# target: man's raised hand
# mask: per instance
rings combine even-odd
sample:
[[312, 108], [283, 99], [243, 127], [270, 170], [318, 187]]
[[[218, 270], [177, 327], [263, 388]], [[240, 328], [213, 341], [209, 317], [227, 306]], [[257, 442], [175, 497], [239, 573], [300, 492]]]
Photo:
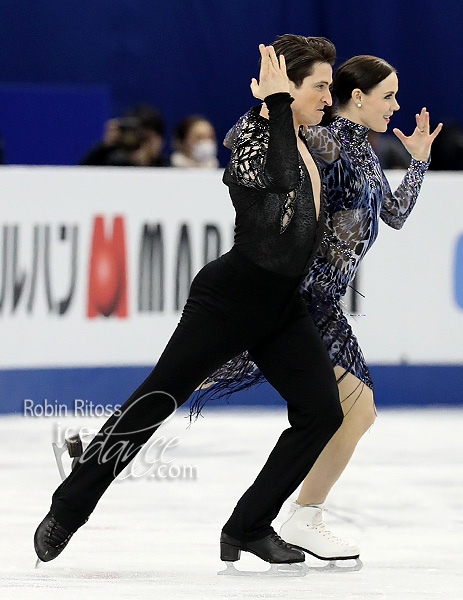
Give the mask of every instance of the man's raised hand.
[[280, 92], [290, 92], [289, 81], [286, 72], [286, 65], [284, 55], [277, 57], [273, 46], [266, 46], [260, 43], [259, 48], [261, 55], [261, 66], [259, 76], [259, 82], [253, 77], [250, 85], [253, 96], [262, 100], [269, 95]]

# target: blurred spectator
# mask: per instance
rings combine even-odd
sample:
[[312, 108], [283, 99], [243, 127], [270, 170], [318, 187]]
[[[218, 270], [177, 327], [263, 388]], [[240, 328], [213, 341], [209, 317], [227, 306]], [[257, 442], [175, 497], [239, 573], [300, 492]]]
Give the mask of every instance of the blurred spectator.
[[136, 159], [139, 164], [146, 166], [163, 167], [170, 166], [169, 158], [163, 154], [163, 150], [165, 130], [164, 121], [159, 111], [148, 105], [138, 105], [127, 111], [124, 116], [138, 119], [140, 125], [145, 139], [136, 155]]
[[380, 162], [382, 169], [408, 169], [412, 158], [397, 137], [391, 135], [380, 133], [370, 130], [368, 137], [371, 145]]
[[129, 109], [122, 118], [109, 120], [105, 125], [105, 129], [102, 141], [91, 149], [82, 159], [79, 164], [97, 166], [169, 166], [169, 160], [162, 153], [164, 130], [164, 123], [160, 112], [148, 105], [141, 105]]
[[173, 143], [175, 151], [171, 156], [171, 165], [175, 167], [186, 167], [217, 168], [219, 164], [217, 157], [217, 145], [215, 132], [212, 124], [204, 117], [197, 115], [190, 115], [179, 122], [176, 127], [174, 132]]
[[430, 169], [439, 170], [463, 170], [463, 129], [458, 123], [445, 123], [443, 129], [437, 137], [433, 144], [431, 158]]

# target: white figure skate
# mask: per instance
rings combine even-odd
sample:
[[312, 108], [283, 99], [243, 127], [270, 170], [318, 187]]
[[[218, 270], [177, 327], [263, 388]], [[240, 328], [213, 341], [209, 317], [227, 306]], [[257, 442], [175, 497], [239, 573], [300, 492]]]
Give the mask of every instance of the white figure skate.
[[[328, 529], [323, 521], [323, 508], [318, 506], [303, 506], [292, 502], [288, 518], [283, 524], [280, 531], [280, 536], [291, 545], [302, 550], [323, 561], [328, 561], [328, 564], [322, 567], [309, 567], [309, 570], [326, 571], [357, 571], [361, 569], [363, 564], [359, 557], [360, 553], [359, 548], [337, 537]], [[355, 565], [340, 565], [337, 561], [355, 561]]]

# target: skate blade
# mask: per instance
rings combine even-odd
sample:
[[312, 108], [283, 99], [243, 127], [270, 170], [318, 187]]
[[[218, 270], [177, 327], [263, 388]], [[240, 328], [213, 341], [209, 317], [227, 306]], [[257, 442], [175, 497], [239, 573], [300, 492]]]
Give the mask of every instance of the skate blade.
[[233, 562], [225, 561], [226, 567], [224, 570], [218, 572], [217, 575], [234, 576], [245, 576], [252, 577], [256, 576], [269, 577], [305, 577], [309, 571], [308, 566], [304, 563], [280, 564], [271, 564], [269, 569], [265, 571], [240, 571], [235, 567]]
[[77, 433], [65, 438], [64, 445], [60, 446], [54, 442], [52, 442], [52, 446], [58, 469], [63, 482], [67, 477], [63, 462], [63, 455], [67, 453], [72, 460], [71, 467], [71, 472], [75, 466], [84, 450], [84, 445], [79, 433]]
[[62, 456], [67, 450], [66, 444], [63, 444], [63, 446], [58, 446], [56, 443], [52, 442], [52, 446], [56, 461], [57, 465], [62, 481], [66, 480], [66, 477], [64, 469]]
[[39, 568], [42, 563], [42, 562], [38, 557], [35, 563], [35, 567], [34, 567], [35, 569]]
[[[363, 566], [363, 562], [358, 558], [356, 559], [338, 560], [330, 561], [325, 565], [321, 567], [309, 567], [309, 571], [330, 572], [351, 572], [360, 571]], [[352, 561], [355, 561], [355, 565], [351, 564], [343, 566], [343, 563], [347, 562], [352, 563]]]

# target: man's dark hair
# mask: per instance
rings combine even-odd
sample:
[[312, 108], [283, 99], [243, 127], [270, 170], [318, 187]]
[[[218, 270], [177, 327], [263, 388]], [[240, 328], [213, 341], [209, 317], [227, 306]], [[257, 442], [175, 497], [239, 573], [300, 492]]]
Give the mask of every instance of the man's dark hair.
[[314, 65], [318, 63], [327, 63], [333, 66], [336, 59], [336, 49], [332, 42], [323, 37], [306, 37], [301, 35], [289, 34], [285, 34], [280, 36], [271, 44], [274, 48], [277, 56], [284, 54], [288, 78], [298, 87], [302, 84], [304, 78], [312, 74]]

